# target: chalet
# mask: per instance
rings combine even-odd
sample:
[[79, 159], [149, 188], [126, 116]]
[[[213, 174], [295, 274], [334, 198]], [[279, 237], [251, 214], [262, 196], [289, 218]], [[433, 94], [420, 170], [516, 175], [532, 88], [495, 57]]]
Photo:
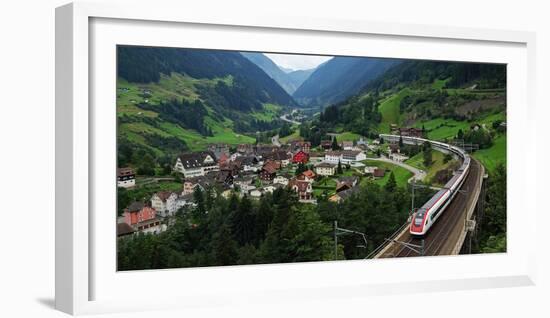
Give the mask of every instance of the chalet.
[[223, 170], [219, 171], [216, 177], [216, 183], [220, 185], [225, 188], [233, 185], [234, 179], [233, 174], [231, 170]]
[[133, 227], [128, 224], [124, 222], [120, 223], [117, 223], [117, 238], [119, 238], [133, 235], [136, 231]]
[[228, 171], [230, 172], [232, 176], [234, 176], [238, 175], [240, 171], [240, 167], [237, 163], [229, 161], [227, 161], [222, 165], [220, 165], [220, 172], [223, 171]]
[[177, 158], [174, 170], [183, 174], [185, 178], [192, 177], [203, 176], [207, 173], [211, 171], [219, 171], [219, 166], [215, 156], [212, 152], [208, 151], [202, 151], [204, 152], [188, 153], [180, 154]]
[[380, 178], [384, 177], [385, 173], [385, 169], [381, 168], [376, 168], [373, 173], [373, 177], [376, 178]]
[[350, 150], [345, 150], [343, 151], [342, 152], [342, 163], [351, 163], [366, 160], [366, 156], [364, 152], [360, 151]]
[[154, 194], [151, 199], [151, 206], [157, 211], [158, 215], [163, 217], [172, 216], [176, 214], [177, 208], [176, 201], [178, 197], [176, 193], [168, 191], [162, 191]]
[[293, 152], [302, 151], [306, 153], [309, 153], [311, 148], [311, 143], [307, 141], [292, 141], [291, 144], [291, 151]]
[[234, 178], [234, 183], [233, 181], [234, 186], [236, 186], [242, 189], [247, 187], [253, 184], [254, 178], [252, 177], [237, 177], [239, 178]]
[[290, 158], [289, 154], [285, 151], [277, 150], [279, 151], [274, 151], [263, 156], [264, 159], [269, 160], [280, 162], [281, 166], [282, 167], [286, 167], [290, 162]]
[[298, 151], [293, 155], [292, 162], [295, 163], [307, 163], [309, 159], [309, 155], [303, 151]]
[[135, 186], [135, 174], [133, 169], [131, 168], [118, 168], [117, 171], [117, 186], [120, 187], [129, 188]]
[[357, 146], [368, 146], [368, 144], [366, 140], [365, 141], [363, 137], [359, 137], [361, 138], [357, 141]]
[[354, 176], [342, 176], [337, 179], [337, 189], [339, 185], [344, 185], [344, 184], [349, 186], [349, 188], [355, 187], [357, 184], [359, 180], [358, 177]]
[[315, 166], [315, 170], [318, 175], [326, 176], [330, 176], [335, 174], [337, 165], [333, 164], [327, 162], [323, 162]]
[[273, 152], [277, 151], [280, 149], [276, 146], [272, 145], [256, 145], [254, 148], [254, 152], [256, 155], [264, 157], [264, 156], [268, 155]]
[[309, 161], [313, 163], [319, 163], [323, 161], [325, 157], [325, 153], [323, 152], [310, 152], [309, 155]]
[[264, 180], [265, 181], [272, 181], [276, 176], [276, 171], [281, 167], [276, 162], [272, 161], [268, 161], [263, 167], [260, 173], [260, 179]]
[[421, 138], [423, 137], [423, 130], [418, 128], [399, 128], [398, 133], [399, 135], [404, 136], [414, 137]]
[[193, 199], [193, 193], [188, 193], [190, 194], [182, 195], [178, 196], [178, 197], [176, 200], [176, 205], [177, 209], [179, 209], [186, 206], [193, 206], [195, 205]]
[[237, 165], [238, 169], [243, 171], [248, 172], [250, 171], [255, 172], [259, 169], [258, 165], [260, 161], [259, 160], [256, 156], [243, 156], [236, 158], [237, 159], [233, 162]]
[[332, 148], [332, 141], [330, 140], [322, 140], [320, 143], [320, 147], [326, 151], [327, 150], [331, 150]]
[[329, 198], [329, 201], [333, 202], [340, 203], [345, 200], [352, 196], [354, 194], [358, 192], [360, 188], [358, 187], [353, 187], [339, 192], [335, 194]]
[[283, 176], [276, 176], [273, 180], [273, 184], [280, 184], [284, 186], [287, 186], [289, 181], [289, 179]]
[[316, 175], [312, 170], [307, 170], [303, 172], [296, 178], [299, 180], [309, 182], [313, 182]]
[[367, 175], [372, 175], [370, 176], [374, 175], [374, 171], [378, 168], [375, 166], [366, 166], [364, 169], [364, 173]]
[[241, 153], [242, 154], [250, 154], [254, 153], [254, 146], [251, 144], [239, 144], [237, 147], [237, 152]]
[[181, 194], [184, 195], [190, 194], [194, 192], [197, 187], [200, 187], [201, 190], [204, 191], [209, 187], [214, 184], [213, 180], [211, 180], [210, 175], [208, 176], [199, 177], [193, 178], [189, 178], [184, 181], [183, 186], [183, 190]]
[[400, 153], [400, 148], [398, 144], [394, 143], [390, 144], [389, 143], [388, 152], [389, 154], [398, 153]]
[[299, 202], [308, 203], [313, 203], [316, 201], [313, 197], [313, 190], [312, 185], [310, 182], [293, 179], [294, 180], [290, 180], [288, 185], [292, 190], [298, 194], [298, 196]]
[[125, 209], [123, 214], [125, 223], [133, 227], [135, 231], [146, 233], [159, 233], [165, 229], [161, 224], [160, 220], [156, 216], [156, 211], [154, 208], [147, 206], [141, 202], [134, 202]]

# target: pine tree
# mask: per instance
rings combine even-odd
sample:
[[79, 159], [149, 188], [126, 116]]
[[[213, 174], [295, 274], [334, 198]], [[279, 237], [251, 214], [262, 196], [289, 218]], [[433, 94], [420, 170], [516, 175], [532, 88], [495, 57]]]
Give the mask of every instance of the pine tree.
[[331, 146], [332, 150], [339, 150], [340, 148], [338, 144], [337, 138], [335, 136], [332, 140], [332, 144]]
[[389, 176], [387, 183], [385, 184], [384, 189], [388, 192], [394, 192], [397, 186], [397, 185], [393, 171], [392, 171]]
[[337, 174], [343, 174], [343, 170], [340, 160], [338, 163], [337, 170]]
[[237, 209], [233, 214], [232, 218], [233, 232], [237, 241], [241, 246], [252, 241], [254, 237], [254, 232], [255, 216], [253, 211], [253, 207], [249, 198], [245, 195], [241, 200]]
[[236, 264], [237, 259], [238, 255], [237, 248], [237, 244], [233, 238], [230, 226], [226, 223], [224, 223], [213, 236], [212, 241], [212, 248], [215, 260], [216, 260], [216, 265], [229, 265]]

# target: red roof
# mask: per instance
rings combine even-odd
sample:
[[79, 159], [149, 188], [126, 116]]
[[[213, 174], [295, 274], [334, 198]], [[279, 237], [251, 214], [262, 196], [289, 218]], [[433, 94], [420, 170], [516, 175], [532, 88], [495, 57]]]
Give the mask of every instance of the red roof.
[[307, 170], [303, 172], [302, 175], [303, 175], [309, 178], [313, 178], [317, 175], [311, 170]]
[[308, 163], [306, 162], [310, 159], [309, 158], [308, 154], [302, 151], [298, 151], [298, 152], [294, 154], [293, 158], [293, 162], [296, 163], [302, 162], [303, 163]]

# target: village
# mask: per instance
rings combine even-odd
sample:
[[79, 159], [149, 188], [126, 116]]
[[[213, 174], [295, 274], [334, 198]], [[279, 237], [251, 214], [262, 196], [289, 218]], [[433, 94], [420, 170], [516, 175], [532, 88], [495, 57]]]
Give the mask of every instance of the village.
[[[364, 164], [368, 158], [385, 157], [392, 161], [401, 162], [409, 158], [400, 153], [399, 144], [384, 144], [384, 140], [376, 139], [368, 141], [362, 138], [356, 141], [343, 141], [338, 144], [334, 137], [332, 140], [322, 140], [318, 147], [312, 149], [310, 141], [295, 141], [281, 145], [241, 144], [232, 148], [226, 144], [211, 144], [206, 151], [180, 153], [176, 158], [172, 173], [178, 174], [182, 180], [181, 192], [163, 191], [152, 193], [148, 202], [131, 202], [124, 210], [117, 223], [117, 236], [121, 237], [138, 233], [159, 233], [166, 230], [172, 223], [173, 218], [180, 209], [194, 206], [194, 193], [198, 188], [202, 191], [216, 189], [208, 193], [228, 198], [232, 195], [258, 200], [267, 193], [272, 193], [278, 188], [287, 188], [295, 192], [299, 202], [305, 204], [315, 204], [322, 198], [339, 204], [359, 190], [360, 181], [371, 179], [383, 178], [386, 173], [385, 169]], [[117, 186], [130, 190], [139, 186], [136, 182], [136, 174], [132, 168], [124, 167], [117, 170]], [[395, 132], [402, 135], [421, 136], [422, 130], [413, 128], [401, 129]]]

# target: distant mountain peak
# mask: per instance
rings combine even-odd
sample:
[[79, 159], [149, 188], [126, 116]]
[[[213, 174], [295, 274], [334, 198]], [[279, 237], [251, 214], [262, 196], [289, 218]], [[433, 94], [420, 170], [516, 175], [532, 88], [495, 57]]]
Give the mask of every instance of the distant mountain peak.
[[291, 94], [296, 91], [315, 69], [307, 70], [294, 70], [287, 68], [278, 65], [262, 53], [256, 52], [241, 52], [241, 54], [259, 67], [269, 76], [279, 84], [287, 93]]

